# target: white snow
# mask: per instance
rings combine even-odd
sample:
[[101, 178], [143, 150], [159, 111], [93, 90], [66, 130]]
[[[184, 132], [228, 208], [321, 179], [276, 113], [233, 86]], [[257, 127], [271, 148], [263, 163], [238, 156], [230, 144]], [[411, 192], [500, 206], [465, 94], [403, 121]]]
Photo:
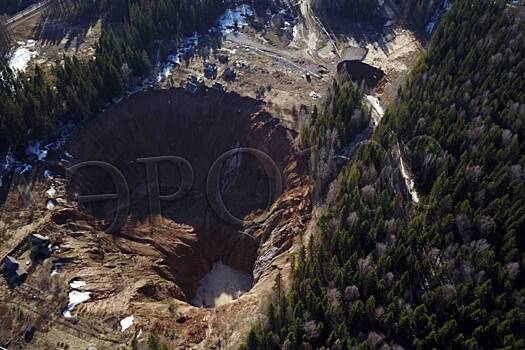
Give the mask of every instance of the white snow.
[[291, 41], [296, 42], [297, 39], [299, 34], [299, 30], [298, 25], [295, 25], [292, 30], [293, 36], [293, 40]]
[[415, 188], [415, 182], [413, 178], [411, 177], [406, 169], [406, 166], [404, 161], [400, 155], [400, 159], [401, 171], [402, 175], [405, 180], [406, 185], [414, 203], [419, 203], [420, 201], [419, 196]]
[[79, 280], [75, 280], [70, 283], [70, 288], [73, 289], [80, 289], [86, 286], [86, 282], [84, 281]]
[[200, 282], [195, 296], [192, 301], [192, 305], [204, 307], [217, 307], [234, 301], [251, 288], [253, 280], [251, 275], [245, 272], [233, 268], [219, 261], [213, 264], [212, 269]]
[[157, 81], [160, 82], [166, 78], [170, 76], [174, 66], [174, 64], [170, 62], [163, 64], [160, 68], [159, 75], [158, 73]]
[[73, 290], [69, 292], [69, 301], [68, 305], [64, 311], [63, 312], [63, 316], [67, 318], [71, 318], [72, 316], [71, 312], [79, 305], [89, 300], [90, 298], [90, 292], [80, 292], [76, 290]]
[[35, 141], [29, 144], [25, 152], [27, 156], [34, 156], [40, 161], [46, 160], [48, 155], [49, 151], [55, 151], [59, 149], [64, 146], [67, 140], [71, 135], [75, 129], [74, 125], [70, 124], [69, 125], [61, 126], [61, 130], [60, 137], [56, 140], [47, 144], [43, 144], [39, 141]]
[[[219, 32], [224, 36], [234, 31], [236, 23], [239, 29], [248, 25], [247, 18], [254, 14], [252, 7], [248, 5], [241, 5], [233, 9], [228, 9], [219, 19], [216, 27], [208, 29], [208, 32]], [[187, 37], [183, 42], [183, 46], [169, 56], [166, 62], [160, 64], [159, 72], [156, 78], [157, 82], [161, 82], [172, 74], [173, 69], [180, 64], [183, 56], [191, 52], [194, 48], [198, 46], [201, 36], [198, 32], [194, 32], [191, 36]]]
[[316, 99], [320, 98], [321, 96], [317, 93], [315, 91], [311, 91], [309, 95], [311, 98]]
[[[70, 283], [70, 288], [72, 289], [69, 293], [69, 302], [67, 308], [63, 312], [63, 316], [67, 318], [71, 318], [72, 316], [71, 312], [79, 305], [89, 300], [91, 292], [81, 292], [77, 290], [86, 287], [86, 282], [79, 280], [75, 280]], [[53, 276], [53, 271], [52, 274]]]
[[29, 156], [36, 156], [39, 161], [45, 160], [48, 154], [48, 150], [45, 146], [41, 146], [40, 142], [36, 141], [38, 142], [31, 143], [26, 149], [26, 155]]
[[241, 60], [243, 59], [239, 60], [236, 60], [235, 64], [237, 68], [245, 68], [249, 67], [249, 62], [245, 60]]
[[49, 210], [53, 210], [56, 206], [54, 201], [52, 200], [48, 200], [46, 204], [46, 209]]
[[59, 270], [63, 267], [64, 264], [61, 262], [55, 262], [53, 265], [53, 269], [51, 273], [51, 277], [52, 276], [59, 274]]
[[[44, 145], [38, 141], [30, 143], [26, 150], [26, 156], [35, 157], [37, 161], [42, 161], [46, 160], [49, 151], [56, 151], [63, 147], [68, 139], [72, 134], [76, 126], [73, 124], [68, 124], [59, 126], [60, 134], [59, 138], [54, 141]], [[8, 150], [8, 151], [4, 158], [0, 160], [0, 187], [3, 187], [3, 177], [13, 171], [18, 174], [23, 174], [32, 170], [32, 165], [19, 160], [15, 158], [12, 152]], [[44, 178], [51, 174], [49, 171], [47, 176], [45, 171], [44, 174]]]
[[16, 160], [15, 159], [13, 155], [9, 152], [0, 163], [0, 188], [3, 187], [3, 177], [6, 173], [10, 172], [13, 167]]
[[21, 165], [19, 173], [22, 174], [24, 174], [31, 171], [32, 169], [32, 165], [26, 163], [22, 163], [22, 165]]
[[372, 120], [375, 126], [377, 126], [383, 117], [384, 115], [384, 111], [378, 98], [374, 96], [370, 95], [365, 95], [365, 97], [371, 105], [376, 113], [372, 115]]
[[427, 24], [426, 28], [426, 32], [430, 34], [433, 32], [435, 27], [437, 23], [437, 20], [432, 20], [431, 18], [431, 21]]
[[8, 170], [13, 166], [16, 161], [16, 160], [12, 154], [10, 153], [8, 153], [5, 157], [3, 163], [2, 161], [3, 165], [2, 166], [3, 170]]
[[46, 196], [49, 198], [55, 198], [57, 192], [54, 186], [51, 186], [46, 192]]
[[52, 174], [50, 170], [45, 170], [43, 173], [44, 178], [48, 178], [52, 176]]
[[134, 321], [134, 316], [132, 315], [125, 318], [120, 321], [121, 331], [122, 332], [126, 331], [133, 323]]
[[199, 42], [200, 36], [198, 32], [194, 32], [191, 36], [187, 37], [183, 42], [183, 46], [174, 53], [168, 56], [167, 61], [161, 64], [159, 70], [157, 77], [157, 82], [160, 82], [166, 78], [170, 76], [173, 70], [176, 66], [181, 64], [181, 58], [188, 53], [197, 46]]
[[177, 54], [172, 55], [168, 56], [168, 61], [172, 62], [172, 63], [180, 65], [181, 63], [181, 55], [177, 53]]
[[223, 35], [229, 34], [235, 30], [235, 24], [239, 29], [248, 25], [247, 21], [247, 17], [253, 16], [254, 12], [251, 6], [247, 5], [241, 5], [233, 9], [227, 9], [225, 13], [219, 20], [218, 28]]
[[26, 43], [18, 43], [21, 45], [13, 51], [9, 58], [9, 67], [14, 71], [25, 71], [28, 65], [32, 58], [37, 57], [38, 53], [29, 49], [34, 46], [35, 46], [36, 42], [34, 40], [30, 40]]

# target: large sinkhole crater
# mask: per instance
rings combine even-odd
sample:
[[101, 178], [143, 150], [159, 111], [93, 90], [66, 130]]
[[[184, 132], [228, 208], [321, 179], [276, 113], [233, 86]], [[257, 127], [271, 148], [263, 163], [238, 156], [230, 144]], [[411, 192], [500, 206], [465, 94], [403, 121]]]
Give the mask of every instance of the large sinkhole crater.
[[[233, 93], [226, 93], [209, 90], [190, 94], [181, 89], [166, 90], [154, 90], [135, 95], [112, 107], [75, 136], [68, 148], [74, 165], [89, 161], [105, 162], [117, 168], [126, 179], [130, 197], [129, 213], [123, 226], [114, 234], [136, 242], [148, 244], [162, 254], [163, 258], [159, 272], [163, 277], [174, 281], [184, 293], [180, 298], [197, 306], [213, 307], [232, 299], [249, 290], [252, 284], [252, 274], [262, 237], [245, 234], [245, 228], [222, 220], [208, 202], [206, 188], [208, 175], [213, 163], [224, 153], [239, 148], [252, 148], [264, 152], [272, 159], [282, 176], [284, 189], [288, 188], [287, 168], [293, 153], [293, 132], [284, 127], [264, 109], [263, 104], [259, 101]], [[219, 186], [223, 201], [231, 214], [247, 222], [265, 212], [271, 199], [268, 176], [263, 164], [250, 154], [234, 153], [221, 166]], [[145, 165], [136, 159], [175, 156], [185, 159], [192, 167], [193, 179], [189, 192], [182, 198], [160, 201], [160, 220], [152, 220], [148, 178]], [[115, 185], [105, 170], [95, 167], [85, 167], [75, 173], [68, 186], [69, 196], [115, 193]], [[160, 162], [158, 166], [158, 191], [161, 196], [178, 192], [183, 176], [180, 168], [169, 162]], [[115, 217], [116, 199], [81, 204], [81, 209], [103, 224], [110, 222]]]

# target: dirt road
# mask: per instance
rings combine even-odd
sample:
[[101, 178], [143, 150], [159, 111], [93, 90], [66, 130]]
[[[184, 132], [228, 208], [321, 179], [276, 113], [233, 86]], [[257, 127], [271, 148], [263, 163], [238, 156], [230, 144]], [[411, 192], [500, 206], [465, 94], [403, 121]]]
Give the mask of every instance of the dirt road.
[[40, 1], [15, 14], [8, 19], [7, 19], [6, 23], [8, 27], [12, 27], [21, 24], [26, 19], [39, 12], [39, 11], [56, 0], [47, 0], [43, 1]]
[[[251, 49], [264, 54], [272, 58], [281, 62], [285, 68], [299, 71], [301, 73], [307, 73], [322, 80], [325, 79], [313, 71], [312, 67], [325, 62], [316, 62], [303, 55], [301, 51], [285, 50], [279, 49], [259, 42], [248, 36], [243, 33], [235, 33], [233, 34], [229, 34], [226, 39], [229, 41], [245, 48]], [[296, 60], [304, 61], [308, 60], [308, 65], [295, 63]]]

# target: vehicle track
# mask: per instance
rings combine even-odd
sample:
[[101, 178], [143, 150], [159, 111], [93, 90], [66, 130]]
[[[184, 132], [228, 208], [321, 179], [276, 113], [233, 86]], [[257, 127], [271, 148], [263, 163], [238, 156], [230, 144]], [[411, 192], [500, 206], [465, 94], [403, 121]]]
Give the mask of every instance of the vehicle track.
[[46, 1], [41, 1], [34, 4], [15, 14], [6, 20], [6, 25], [9, 27], [13, 27], [18, 25], [22, 23], [27, 19], [28, 19], [45, 7], [46, 7], [56, 0], [44, 0]]

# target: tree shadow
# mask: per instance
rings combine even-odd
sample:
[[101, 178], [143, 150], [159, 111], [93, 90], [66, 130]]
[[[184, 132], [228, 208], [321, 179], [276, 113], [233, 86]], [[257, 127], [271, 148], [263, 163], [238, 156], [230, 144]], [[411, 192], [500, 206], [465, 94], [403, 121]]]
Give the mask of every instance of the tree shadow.
[[86, 39], [90, 29], [96, 25], [99, 20], [93, 16], [75, 17], [71, 18], [54, 13], [52, 7], [43, 14], [42, 19], [35, 28], [33, 32], [34, 37], [45, 45], [53, 45], [57, 46], [63, 44], [65, 51], [73, 48], [77, 50]]

